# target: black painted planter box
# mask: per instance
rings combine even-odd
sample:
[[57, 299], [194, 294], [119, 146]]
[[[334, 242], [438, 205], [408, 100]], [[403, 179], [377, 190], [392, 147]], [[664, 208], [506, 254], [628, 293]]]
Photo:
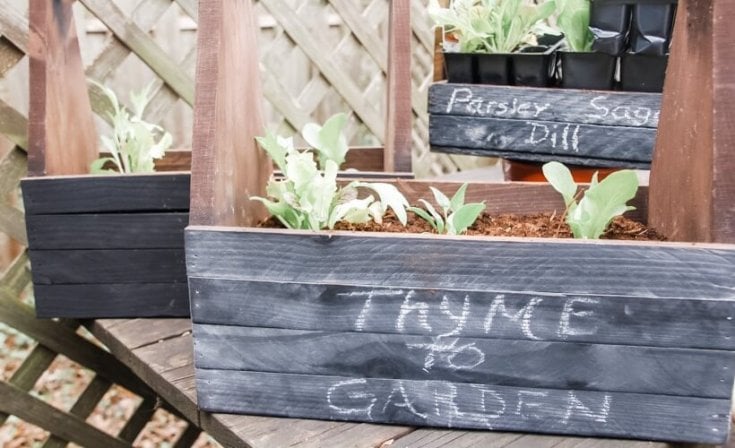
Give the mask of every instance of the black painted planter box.
[[88, 176], [69, 176], [26, 178], [22, 182], [37, 317], [97, 318], [184, 317], [189, 315], [183, 233], [188, 221], [190, 175], [186, 173], [171, 174]]
[[[722, 443], [728, 435], [735, 355], [733, 308], [735, 304], [735, 246], [715, 246], [452, 237], [341, 232], [312, 233], [272, 229], [191, 227], [187, 229], [187, 262], [192, 300], [198, 404], [205, 411], [458, 428], [471, 428], [711, 443]], [[564, 206], [546, 185], [473, 184], [468, 191], [468, 200], [487, 199], [490, 211], [519, 212], [563, 210]], [[427, 182], [398, 183], [411, 202], [429, 194]], [[460, 184], [436, 186], [451, 192]]]
[[595, 167], [612, 167], [648, 169], [652, 160], [661, 103], [661, 94], [596, 91], [548, 88], [524, 88], [504, 86], [474, 86], [438, 83], [429, 89], [429, 129], [431, 150], [437, 152], [496, 157], [518, 160], [543, 162], [557, 160], [565, 163]]

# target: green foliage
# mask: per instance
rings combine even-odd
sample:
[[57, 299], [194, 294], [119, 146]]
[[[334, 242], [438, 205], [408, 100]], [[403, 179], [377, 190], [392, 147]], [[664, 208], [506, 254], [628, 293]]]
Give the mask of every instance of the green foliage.
[[525, 0], [454, 0], [449, 8], [442, 8], [436, 0], [431, 0], [428, 11], [437, 26], [443, 27], [457, 38], [460, 52], [467, 53], [509, 53], [517, 50], [525, 44], [530, 44], [534, 42], [537, 28], [556, 11], [556, 0], [547, 0], [539, 4], [530, 4]]
[[567, 167], [557, 162], [550, 162], [543, 166], [544, 175], [549, 182], [563, 197], [567, 208], [566, 219], [576, 239], [598, 239], [607, 229], [613, 219], [635, 208], [626, 204], [636, 196], [639, 185], [638, 178], [635, 172], [631, 170], [621, 170], [610, 175], [601, 182], [597, 181], [597, 173], [594, 174], [592, 181], [581, 200], [577, 203], [578, 195], [578, 186], [573, 179], [572, 175]]
[[592, 50], [594, 36], [589, 28], [590, 20], [590, 0], [556, 0], [557, 10], [557, 24], [564, 34], [567, 45], [570, 50], [576, 52], [588, 52]]
[[[91, 164], [90, 171], [95, 174], [104, 173], [146, 173], [155, 171], [155, 160], [163, 158], [172, 143], [172, 136], [160, 127], [142, 120], [143, 114], [151, 98], [151, 84], [145, 89], [138, 93], [131, 93], [130, 98], [132, 106], [132, 113], [120, 104], [114, 92], [105, 86], [95, 83], [104, 93], [113, 110], [109, 114], [113, 127], [112, 137], [102, 136], [102, 144], [110, 155], [96, 160]], [[113, 170], [103, 168], [107, 163], [112, 163], [117, 169]]]
[[[283, 174], [283, 179], [271, 179], [266, 190], [268, 198], [250, 197], [264, 204], [272, 215], [288, 228], [318, 231], [326, 228], [333, 229], [337, 222], [343, 221], [358, 224], [373, 221], [380, 223], [388, 208], [392, 209], [402, 224], [406, 224], [408, 203], [403, 195], [393, 185], [382, 183], [367, 183], [355, 181], [341, 188], [337, 186], [337, 173], [349, 149], [342, 131], [346, 121], [346, 115], [340, 114], [332, 117], [322, 126], [307, 124], [301, 134], [314, 149], [300, 151], [296, 149], [292, 138], [284, 138], [271, 134], [256, 139], [261, 147], [273, 160]], [[372, 194], [359, 199], [359, 193], [366, 190], [371, 191], [378, 199]]]
[[467, 229], [473, 225], [485, 208], [485, 203], [475, 203], [465, 204], [465, 195], [468, 185], [466, 182], [457, 191], [454, 196], [450, 199], [440, 191], [430, 186], [436, 203], [440, 208], [443, 213], [439, 213], [431, 203], [423, 199], [418, 200], [425, 206], [425, 210], [417, 207], [411, 207], [408, 209], [426, 221], [440, 234], [458, 235], [464, 233]]

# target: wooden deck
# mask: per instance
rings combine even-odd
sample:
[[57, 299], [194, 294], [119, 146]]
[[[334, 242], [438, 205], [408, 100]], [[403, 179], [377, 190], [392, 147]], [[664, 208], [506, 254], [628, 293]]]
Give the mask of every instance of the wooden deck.
[[[661, 443], [530, 435], [510, 433], [421, 429], [409, 427], [263, 417], [210, 414], [197, 411], [192, 348], [191, 321], [187, 319], [136, 319], [132, 320], [101, 320], [90, 322], [86, 325], [111, 351], [115, 356], [128, 366], [170, 404], [222, 444], [229, 447], [275, 448], [280, 447], [325, 447], [428, 448], [432, 447], [457, 448], [481, 447], [486, 448], [583, 448], [663, 448], [671, 445]], [[729, 444], [722, 448], [735, 448], [735, 438], [731, 437]]]

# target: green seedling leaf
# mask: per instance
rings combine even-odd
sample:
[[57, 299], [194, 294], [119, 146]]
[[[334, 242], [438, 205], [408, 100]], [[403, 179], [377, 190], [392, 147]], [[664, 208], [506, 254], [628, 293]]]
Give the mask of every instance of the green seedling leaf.
[[468, 183], [464, 183], [455, 193], [450, 202], [450, 209], [455, 211], [462, 207], [465, 201], [465, 197], [468, 186]]
[[419, 202], [421, 202], [429, 213], [433, 219], [434, 227], [439, 234], [443, 234], [446, 228], [446, 225], [444, 217], [436, 211], [432, 204], [427, 201], [423, 199], [419, 199]]
[[543, 166], [542, 170], [545, 177], [555, 190], [563, 196], [566, 208], [575, 202], [575, 196], [577, 192], [578, 186], [574, 180], [570, 170], [565, 166], [558, 162], [549, 162]]
[[309, 145], [313, 147], [319, 155], [320, 165], [323, 169], [327, 161], [330, 160], [340, 166], [345, 162], [345, 158], [349, 148], [347, 142], [346, 138], [343, 133], [344, 128], [347, 122], [347, 115], [343, 114], [336, 114], [327, 120], [323, 126], [312, 123], [306, 125], [302, 131], [302, 135]]
[[426, 211], [420, 208], [416, 207], [409, 207], [408, 210], [412, 212], [427, 222], [433, 227], [435, 231], [438, 231], [437, 227], [437, 223], [435, 219]]
[[467, 204], [462, 206], [458, 209], [447, 219], [448, 229], [450, 229], [448, 233], [454, 235], [458, 235], [463, 233], [474, 224], [486, 207], [484, 203], [476, 203], [472, 204]]
[[281, 172], [285, 172], [285, 168], [286, 164], [285, 159], [288, 154], [294, 152], [293, 138], [284, 139], [269, 132], [265, 137], [256, 137], [256, 141], [260, 146], [269, 156], [274, 162]]
[[437, 205], [447, 213], [452, 207], [451, 202], [447, 196], [437, 189], [433, 187], [430, 187], [436, 201]]
[[401, 224], [405, 226], [407, 223], [407, 215], [406, 210], [409, 205], [406, 199], [395, 186], [383, 183], [358, 183], [360, 187], [368, 188], [374, 191], [379, 196], [382, 209], [384, 214], [388, 208], [392, 209]]

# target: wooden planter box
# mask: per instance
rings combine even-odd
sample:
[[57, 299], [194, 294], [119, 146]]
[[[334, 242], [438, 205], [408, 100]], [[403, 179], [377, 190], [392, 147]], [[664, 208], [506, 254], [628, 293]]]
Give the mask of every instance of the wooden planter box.
[[42, 317], [96, 318], [148, 317], [185, 317], [189, 315], [188, 294], [184, 256], [184, 229], [188, 223], [190, 174], [186, 173], [167, 174], [90, 176], [60, 176], [28, 178], [22, 181], [37, 316]]
[[[710, 443], [723, 442], [728, 434], [735, 363], [735, 246], [705, 246], [684, 244], [600, 242], [337, 232], [311, 233], [285, 230], [194, 226], [187, 229], [187, 256], [193, 315], [198, 404], [205, 411], [413, 425], [538, 432]], [[548, 185], [471, 185], [467, 200], [487, 200], [490, 213], [564, 210]], [[412, 204], [419, 197], [430, 197], [427, 182], [398, 182]], [[441, 184], [442, 191], [454, 191], [459, 185]], [[645, 212], [645, 190], [637, 205]]]

